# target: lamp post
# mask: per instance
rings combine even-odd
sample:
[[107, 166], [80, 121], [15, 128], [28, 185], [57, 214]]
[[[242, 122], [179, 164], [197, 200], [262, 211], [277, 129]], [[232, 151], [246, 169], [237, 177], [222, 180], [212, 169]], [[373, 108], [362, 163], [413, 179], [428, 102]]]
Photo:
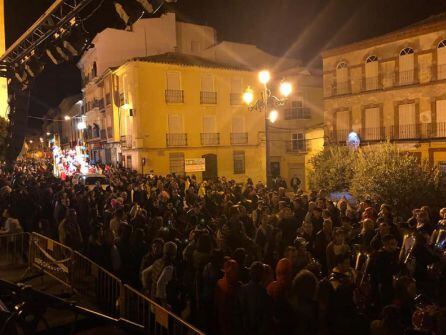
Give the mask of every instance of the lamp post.
[[271, 186], [271, 177], [270, 154], [270, 134], [269, 123], [274, 123], [278, 118], [279, 114], [276, 108], [283, 105], [286, 101], [288, 96], [292, 93], [292, 86], [289, 82], [283, 81], [280, 84], [279, 89], [282, 99], [273, 95], [268, 87], [268, 84], [271, 79], [271, 73], [267, 70], [263, 70], [258, 73], [258, 80], [263, 86], [260, 98], [254, 102], [254, 91], [248, 86], [243, 95], [243, 99], [250, 111], [264, 112], [265, 126], [265, 140], [266, 182], [266, 186]]

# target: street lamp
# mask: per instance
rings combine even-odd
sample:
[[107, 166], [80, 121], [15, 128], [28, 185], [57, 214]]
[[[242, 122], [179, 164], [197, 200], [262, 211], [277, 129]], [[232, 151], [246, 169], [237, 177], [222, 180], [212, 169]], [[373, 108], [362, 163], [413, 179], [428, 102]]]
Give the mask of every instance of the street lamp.
[[64, 118], [65, 121], [67, 121], [71, 120], [71, 117], [67, 115], [65, 115]]
[[258, 73], [258, 80], [263, 86], [263, 88], [260, 99], [254, 102], [254, 92], [249, 86], [243, 94], [243, 100], [248, 107], [250, 111], [258, 111], [264, 113], [265, 123], [265, 138], [266, 182], [267, 186], [271, 186], [270, 147], [269, 148], [270, 137], [269, 122], [273, 123], [277, 121], [279, 114], [276, 107], [284, 105], [288, 97], [292, 92], [292, 87], [291, 83], [284, 81], [280, 82], [279, 91], [282, 97], [280, 98], [272, 95], [268, 85], [271, 79], [271, 73], [267, 70], [263, 70]]

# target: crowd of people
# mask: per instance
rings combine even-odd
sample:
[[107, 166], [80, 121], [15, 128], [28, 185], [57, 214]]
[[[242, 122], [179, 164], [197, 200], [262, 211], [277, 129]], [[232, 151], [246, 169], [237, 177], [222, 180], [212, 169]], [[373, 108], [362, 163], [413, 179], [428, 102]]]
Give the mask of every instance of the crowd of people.
[[3, 212], [0, 233], [39, 232], [83, 253], [99, 265], [209, 334], [221, 335], [314, 334], [365, 334], [380, 335], [425, 334], [437, 335], [446, 334], [446, 280], [444, 268], [446, 221], [446, 208], [439, 210], [425, 206], [413, 210], [411, 217], [404, 219], [397, 217], [390, 206], [367, 201], [355, 204], [344, 199], [332, 201], [326, 191], [302, 193], [296, 180], [290, 181], [291, 190], [286, 190], [286, 181], [276, 182], [271, 189], [249, 179], [243, 185], [222, 177], [217, 180], [199, 182], [195, 176], [144, 176], [123, 168], [105, 168], [109, 184], [89, 187], [69, 177], [64, 180], [54, 177], [49, 163], [33, 161], [16, 163], [14, 170], [0, 169], [0, 208]]

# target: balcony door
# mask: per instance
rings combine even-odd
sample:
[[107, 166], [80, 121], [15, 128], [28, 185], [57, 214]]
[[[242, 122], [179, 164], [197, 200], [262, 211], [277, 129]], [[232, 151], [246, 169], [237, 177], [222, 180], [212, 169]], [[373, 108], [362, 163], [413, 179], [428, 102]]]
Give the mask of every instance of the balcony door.
[[347, 94], [349, 91], [349, 86], [348, 79], [349, 81], [348, 68], [347, 63], [343, 62], [341, 62], [337, 65], [336, 72], [336, 93], [339, 94]]
[[216, 181], [218, 177], [218, 166], [217, 155], [213, 154], [207, 154], [202, 156], [202, 158], [205, 158], [205, 171], [202, 172], [202, 179], [205, 180], [212, 180]]
[[437, 137], [446, 137], [446, 100], [437, 100], [436, 103], [436, 133]]
[[378, 74], [379, 67], [378, 58], [375, 56], [371, 56], [367, 58], [365, 66], [365, 86], [366, 90], [374, 90], [378, 89], [378, 79], [379, 81]]
[[446, 79], [446, 40], [442, 40], [438, 45], [437, 52], [437, 79], [442, 80], [442, 79]]
[[411, 84], [414, 82], [414, 53], [413, 49], [409, 48], [406, 48], [401, 51], [399, 58], [399, 81], [400, 85], [404, 85]]
[[338, 142], [346, 141], [347, 139], [348, 134], [350, 131], [350, 111], [346, 110], [348, 111], [340, 111], [336, 113], [336, 138]]
[[398, 130], [398, 139], [410, 139], [416, 137], [416, 119], [415, 104], [403, 104], [399, 106], [398, 115], [399, 119]]
[[380, 140], [381, 136], [380, 119], [380, 109], [378, 108], [369, 108], [365, 110], [364, 117], [364, 126], [365, 128], [363, 132], [365, 141], [366, 140]]

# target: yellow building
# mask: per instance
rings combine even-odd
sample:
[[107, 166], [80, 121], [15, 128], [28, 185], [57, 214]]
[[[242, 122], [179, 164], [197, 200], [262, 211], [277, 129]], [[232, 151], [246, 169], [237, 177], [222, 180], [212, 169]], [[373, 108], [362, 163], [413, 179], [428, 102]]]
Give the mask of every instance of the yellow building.
[[371, 144], [387, 140], [395, 142], [404, 150], [412, 153], [421, 159], [438, 165], [442, 170], [446, 170], [446, 14], [441, 14], [395, 32], [349, 45], [326, 51], [322, 54], [324, 74], [325, 118], [327, 131], [332, 143], [345, 143], [348, 134], [353, 131], [358, 133], [362, 144]]
[[257, 90], [257, 74], [235, 66], [203, 59], [197, 56], [174, 53], [167, 53], [160, 55], [137, 58], [128, 62], [113, 71], [112, 81], [114, 96], [119, 95], [119, 99], [113, 100], [113, 140], [121, 144], [121, 148], [117, 151], [119, 158], [126, 166], [145, 173], [152, 171], [156, 174], [185, 173], [185, 164], [187, 160], [205, 158], [207, 171], [195, 173], [198, 177], [213, 178], [224, 176], [243, 182], [249, 177], [256, 181], [265, 179], [264, 118], [263, 113], [249, 112], [247, 107], [242, 105], [242, 93], [245, 87], [250, 86]]

